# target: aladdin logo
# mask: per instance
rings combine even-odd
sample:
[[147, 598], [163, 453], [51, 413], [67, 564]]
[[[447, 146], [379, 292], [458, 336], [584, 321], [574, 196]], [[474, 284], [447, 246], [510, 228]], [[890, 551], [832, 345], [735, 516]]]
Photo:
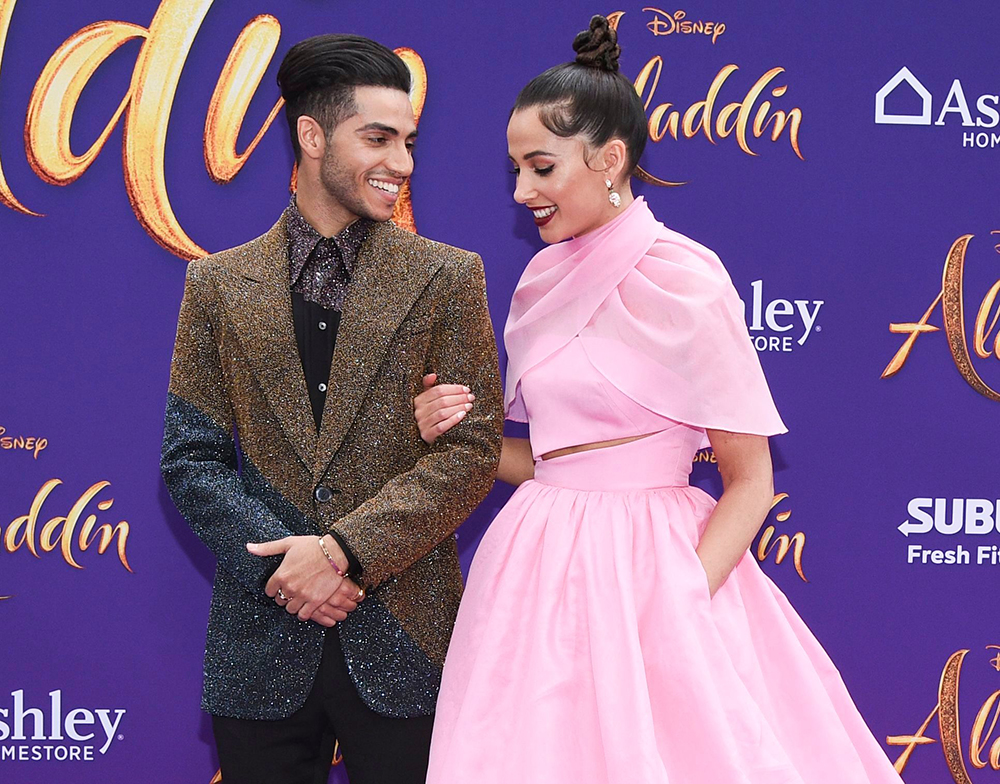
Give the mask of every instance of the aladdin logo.
[[[748, 323], [752, 343], [758, 352], [791, 352], [796, 345], [803, 346], [812, 332], [820, 332], [822, 327], [816, 324], [819, 311], [825, 301], [800, 299], [790, 300], [779, 298], [764, 302], [763, 279], [751, 282], [752, 295], [750, 305], [750, 316]], [[744, 317], [746, 318], [746, 304], [744, 300]]]
[[[875, 94], [875, 124], [918, 125], [932, 125], [933, 95], [905, 65]], [[955, 78], [933, 124], [940, 127], [959, 118], [963, 127], [996, 128], [1000, 122], [1000, 96], [993, 94], [981, 94], [975, 101], [976, 114], [974, 118], [962, 82]], [[909, 92], [915, 110], [908, 113], [899, 114], [886, 112], [886, 98], [898, 89]], [[966, 132], [963, 136], [963, 147], [994, 147], [1000, 144], [1000, 133]], [[917, 96], [914, 103], [912, 95]]]
[[[215, 0], [162, 0], [148, 27], [124, 21], [99, 21], [76, 31], [52, 54], [33, 87], [23, 128], [28, 163], [39, 178], [55, 186], [70, 186], [94, 163], [117, 126], [122, 124], [122, 155], [125, 186], [133, 211], [142, 226], [159, 245], [183, 259], [202, 258], [207, 252], [187, 235], [174, 213], [168, 193], [165, 174], [166, 139], [181, 75], [196, 36]], [[242, 152], [237, 150], [237, 142], [249, 106], [278, 46], [281, 28], [275, 16], [261, 14], [248, 21], [239, 34], [220, 73], [207, 110], [203, 146], [207, 174], [215, 183], [227, 184], [239, 173], [284, 105], [280, 97], [255, 135]], [[130, 83], [117, 108], [91, 146], [83, 153], [74, 152], [70, 143], [74, 113], [91, 77], [122, 45], [135, 40], [141, 41]], [[410, 98], [418, 121], [426, 98], [427, 80], [423, 60], [410, 48], [396, 49], [413, 77]], [[399, 225], [415, 232], [409, 186], [402, 189], [392, 219]], [[41, 217], [19, 200], [6, 180], [0, 163], [0, 203], [22, 214]], [[0, 61], [3, 52], [16, 0], [0, 0]], [[4, 119], [13, 114], [5, 109]]]
[[710, 21], [694, 21], [686, 19], [687, 13], [681, 9], [671, 13], [652, 7], [645, 7], [642, 11], [654, 14], [652, 21], [647, 22], [647, 28], [656, 36], [665, 36], [677, 33], [686, 35], [698, 34], [710, 37], [713, 46], [717, 40], [727, 29], [725, 23]]
[[93, 761], [95, 749], [102, 755], [106, 754], [115, 739], [126, 709], [110, 709], [64, 708], [61, 689], [49, 692], [49, 703], [44, 707], [25, 707], [25, 690], [17, 690], [10, 693], [12, 707], [0, 707], [0, 761], [29, 761], [52, 760]]
[[[1000, 690], [992, 691], [980, 704], [970, 725], [959, 721], [960, 689], [963, 675], [967, 675], [970, 667], [966, 660], [971, 650], [963, 649], [952, 654], [947, 660], [937, 681], [937, 703], [914, 733], [886, 737], [887, 745], [903, 748], [894, 765], [897, 772], [902, 774], [918, 748], [933, 748], [937, 743], [954, 784], [974, 784], [969, 771], [989, 769], [989, 781], [995, 781], [994, 773], [1000, 770], [1000, 734], [997, 727], [1000, 716]], [[984, 647], [988, 654], [977, 656], [977, 671], [982, 673], [984, 659], [992, 670], [1000, 672], [1000, 646], [988, 645]], [[965, 695], [961, 701], [963, 706], [974, 707], [978, 699], [972, 701]], [[928, 734], [936, 717], [937, 739]]]
[[[986, 383], [973, 364], [973, 354], [980, 359], [1000, 359], [1000, 329], [993, 333], [1000, 319], [1000, 306], [994, 314], [1000, 295], [1000, 278], [990, 287], [980, 301], [972, 332], [972, 354], [969, 350], [965, 321], [964, 272], [968, 246], [974, 235], [966, 234], [954, 241], [945, 259], [940, 291], [917, 322], [890, 323], [889, 332], [908, 335], [880, 376], [884, 379], [896, 375], [904, 366], [919, 336], [940, 331], [939, 327], [927, 323], [940, 304], [945, 335], [954, 363], [964, 379], [975, 391], [993, 401], [1000, 402], [1000, 392]], [[1000, 244], [993, 247], [1000, 254]]]
[[[731, 137], [743, 152], [752, 156], [758, 155], [751, 142], [767, 135], [773, 143], [786, 138], [796, 156], [804, 161], [799, 144], [799, 134], [803, 116], [800, 108], [779, 109], [771, 107], [773, 99], [784, 99], [789, 87], [778, 77], [786, 71], [781, 67], [770, 68], [747, 88], [741, 88], [731, 97], [739, 99], [723, 104], [720, 96], [725, 87], [728, 92], [734, 88], [730, 78], [740, 69], [737, 64], [728, 64], [718, 71], [701, 98], [686, 106], [669, 102], [653, 104], [664, 66], [663, 56], [655, 55], [648, 60], [634, 80], [634, 86], [648, 113], [648, 134], [652, 142], [659, 143], [668, 136], [674, 140], [693, 139], [702, 135], [713, 145]], [[660, 186], [676, 186], [684, 183], [660, 179], [639, 166], [635, 174], [645, 182]], [[617, 30], [625, 12], [619, 11], [608, 14], [609, 23]], [[647, 12], [664, 13], [654, 8], [645, 8]], [[677, 11], [670, 20], [677, 20]], [[712, 28], [718, 33], [718, 25]]]
[[[907, 508], [908, 517], [897, 529], [906, 537], [933, 533], [948, 535], [964, 534], [972, 536], [992, 534], [1000, 530], [1000, 500], [980, 499], [914, 498], [909, 501]], [[934, 565], [1000, 565], [1000, 548], [995, 544], [975, 546], [975, 554], [961, 544], [946, 549], [928, 548], [918, 544], [907, 544], [907, 563], [918, 563]]]
[[[103, 517], [113, 506], [114, 498], [100, 497], [103, 491], [110, 486], [110, 482], [102, 481], [93, 484], [80, 495], [64, 515], [55, 515], [44, 521], [42, 510], [52, 493], [63, 481], [52, 478], [42, 486], [35, 495], [26, 514], [14, 518], [4, 530], [0, 526], [0, 553], [15, 553], [23, 548], [36, 558], [58, 551], [65, 564], [77, 569], [83, 569], [77, 558], [96, 544], [97, 554], [104, 555], [113, 546], [122, 567], [132, 573], [127, 556], [127, 543], [131, 525], [124, 519], [113, 525], [109, 522], [98, 523], [100, 513]], [[0, 596], [0, 600], [9, 599], [11, 596]]]

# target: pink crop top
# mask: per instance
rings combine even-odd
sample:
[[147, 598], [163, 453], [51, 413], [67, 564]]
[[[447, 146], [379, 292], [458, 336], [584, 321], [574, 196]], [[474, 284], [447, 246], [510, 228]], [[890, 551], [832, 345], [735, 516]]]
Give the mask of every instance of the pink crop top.
[[519, 389], [530, 424], [530, 436], [533, 455], [537, 459], [550, 452], [569, 447], [656, 433], [672, 428], [679, 428], [677, 436], [691, 442], [686, 445], [692, 456], [705, 442], [705, 431], [670, 419], [645, 408], [623, 393], [593, 366], [580, 339], [576, 336], [565, 346], [522, 375]]

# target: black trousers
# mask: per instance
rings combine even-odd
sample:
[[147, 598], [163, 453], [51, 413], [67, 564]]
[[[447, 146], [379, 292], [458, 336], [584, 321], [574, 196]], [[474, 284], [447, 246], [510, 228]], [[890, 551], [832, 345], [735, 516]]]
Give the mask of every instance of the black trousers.
[[212, 716], [213, 728], [224, 784], [326, 784], [337, 739], [351, 784], [425, 784], [433, 716], [403, 719], [385, 717], [371, 710], [361, 700], [347, 670], [337, 633], [333, 629], [327, 634], [322, 660], [315, 683], [303, 707], [289, 717], [271, 722]]

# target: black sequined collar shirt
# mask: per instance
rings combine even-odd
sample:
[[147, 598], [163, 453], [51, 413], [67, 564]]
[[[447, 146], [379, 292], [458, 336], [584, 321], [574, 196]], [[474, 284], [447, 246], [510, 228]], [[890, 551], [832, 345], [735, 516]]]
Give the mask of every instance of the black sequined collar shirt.
[[360, 218], [332, 237], [323, 237], [302, 215], [293, 196], [288, 208], [287, 223], [289, 273], [295, 333], [317, 432], [320, 428], [332, 361], [343, 303], [356, 265], [357, 255], [368, 233], [371, 221]]
[[350, 280], [355, 268], [358, 252], [368, 233], [371, 223], [368, 219], [360, 218], [332, 237], [324, 237], [301, 215], [294, 195], [289, 204], [287, 220], [288, 248], [290, 267], [290, 280], [292, 291], [302, 294], [305, 300], [337, 311], [341, 310]]
[[[361, 217], [333, 237], [323, 237], [302, 215], [293, 196], [287, 211], [287, 234], [292, 312], [297, 344], [317, 432], [321, 425], [333, 355], [344, 300], [355, 269], [358, 253], [369, 231], [372, 222]], [[348, 575], [357, 576], [361, 571], [361, 565], [340, 536], [331, 532], [348, 558]]]

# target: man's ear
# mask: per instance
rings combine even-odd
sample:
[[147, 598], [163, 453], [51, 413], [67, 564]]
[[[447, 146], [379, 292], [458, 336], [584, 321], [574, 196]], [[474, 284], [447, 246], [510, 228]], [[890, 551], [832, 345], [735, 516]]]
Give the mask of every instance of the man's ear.
[[303, 156], [312, 159], [321, 159], [325, 151], [326, 143], [325, 133], [320, 125], [314, 118], [307, 115], [301, 115], [297, 121], [296, 128], [299, 146]]

